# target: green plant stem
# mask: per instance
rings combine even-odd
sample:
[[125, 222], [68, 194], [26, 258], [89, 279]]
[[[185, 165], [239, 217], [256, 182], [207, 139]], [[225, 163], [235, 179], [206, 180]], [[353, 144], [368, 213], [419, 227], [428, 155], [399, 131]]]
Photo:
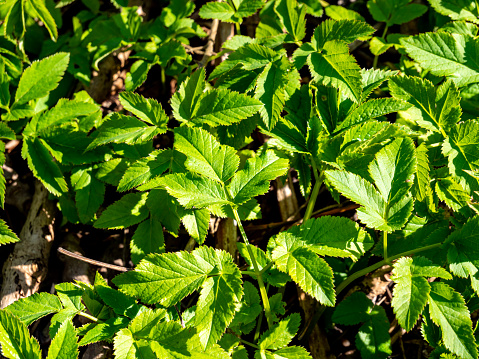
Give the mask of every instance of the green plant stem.
[[311, 216], [313, 212], [320, 188], [323, 182], [323, 175], [318, 175], [318, 171], [315, 163], [312, 159], [313, 169], [314, 175], [316, 179], [316, 181], [310, 196], [303, 220], [303, 223], [308, 220]]
[[[377, 68], [378, 60], [379, 55], [375, 55], [373, 62], [373, 68], [375, 69]], [[381, 37], [384, 38], [386, 35], [388, 30], [388, 26], [387, 23], [384, 29], [383, 33]]]
[[389, 262], [388, 259], [388, 250], [387, 235], [387, 231], [383, 231], [383, 257], [385, 261]]
[[241, 271], [241, 274], [248, 275], [254, 277], [258, 276], [257, 275], [257, 273], [252, 271]]
[[248, 253], [251, 259], [252, 264], [257, 277], [260, 292], [264, 307], [266, 318], [268, 323], [268, 327], [270, 327], [274, 324], [269, 301], [266, 288], [254, 254], [250, 246], [250, 244], [243, 227], [237, 209], [232, 209], [239, 229], [243, 239], [247, 247]]
[[[388, 261], [384, 260], [374, 264], [356, 272], [351, 275], [338, 285], [336, 289], [336, 297], [338, 297], [343, 290], [350, 284], [357, 279], [385, 265], [389, 264], [393, 261], [402, 257], [411, 255], [416, 254], [421, 252], [439, 247], [443, 244], [441, 243], [435, 244], [412, 250], [401, 253], [388, 258]], [[299, 337], [300, 340], [305, 337], [308, 337], [321, 317], [326, 307], [322, 305], [316, 310], [316, 312], [309, 324]]]
[[241, 35], [240, 25], [239, 23], [235, 23], [235, 26], [237, 35]]
[[257, 349], [260, 349], [260, 347], [255, 344], [252, 343], [245, 340], [241, 338], [238, 338], [241, 343], [245, 344]]
[[83, 312], [79, 311], [81, 312], [76, 313], [79, 315], [89, 319], [93, 321], [93, 322], [97, 322], [99, 321], [98, 318], [95, 317], [87, 313]]

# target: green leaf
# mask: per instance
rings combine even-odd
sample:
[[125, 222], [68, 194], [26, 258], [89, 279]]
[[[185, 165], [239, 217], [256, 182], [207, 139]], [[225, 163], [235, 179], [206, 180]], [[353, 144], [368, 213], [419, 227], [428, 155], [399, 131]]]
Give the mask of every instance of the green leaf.
[[478, 17], [478, 13], [477, 4], [471, 1], [467, 0], [429, 0], [431, 7], [436, 11], [441, 14], [449, 17], [454, 20], [463, 20], [476, 23], [477, 25], [479, 22]]
[[318, 257], [311, 249], [294, 246], [294, 236], [280, 236], [275, 239], [276, 246], [272, 253], [272, 257], [279, 270], [289, 274], [294, 281], [306, 292], [319, 301], [324, 305], [330, 306], [334, 306], [335, 302], [335, 292], [333, 286], [333, 273], [330, 267], [323, 259]]
[[307, 9], [304, 5], [300, 6], [296, 0], [280, 0], [275, 2], [275, 12], [278, 16], [286, 31], [292, 38], [294, 42], [298, 43], [305, 37], [306, 33], [306, 24], [305, 17]]
[[[238, 310], [234, 317], [233, 321], [231, 322], [230, 327], [234, 331], [236, 332], [235, 327], [253, 322], [263, 310], [263, 309], [260, 303], [260, 297], [256, 288], [251, 282], [245, 281], [243, 285], [244, 285], [244, 295], [242, 299]], [[271, 307], [273, 307], [272, 300], [271, 296], [270, 301]]]
[[120, 102], [126, 110], [132, 112], [136, 116], [142, 120], [146, 122], [156, 126], [161, 129], [162, 132], [166, 132], [167, 128], [166, 127], [169, 119], [162, 107], [160, 103], [153, 99], [147, 99], [140, 95], [132, 92], [121, 92], [119, 95]]
[[129, 319], [121, 316], [115, 318], [111, 318], [103, 322], [95, 324], [92, 329], [87, 332], [80, 341], [78, 345], [83, 346], [93, 343], [101, 341], [110, 341], [118, 331], [126, 327], [129, 323]]
[[165, 149], [167, 150], [156, 150], [152, 152], [146, 157], [139, 159], [126, 169], [118, 185], [118, 191], [124, 192], [144, 184], [156, 178], [166, 171], [170, 167], [171, 159], [171, 150]]
[[409, 104], [403, 101], [390, 98], [383, 98], [379, 99], [374, 99], [363, 103], [347, 115], [343, 122], [334, 130], [339, 131], [381, 116], [394, 112], [406, 110], [411, 107]]
[[356, 336], [356, 345], [360, 352], [363, 359], [372, 359], [381, 358], [385, 359], [392, 354], [391, 345], [391, 339], [388, 332], [390, 325], [384, 308], [380, 306], [375, 306], [371, 311], [369, 320], [360, 327], [357, 335]]
[[[467, 221], [461, 229], [455, 231], [448, 237], [446, 241], [452, 244], [447, 251], [447, 259], [451, 272], [460, 277], [466, 278], [475, 276], [479, 270], [479, 260], [477, 260], [479, 253], [479, 247], [477, 244], [479, 234], [478, 230], [479, 226], [479, 217], [475, 216]], [[478, 291], [475, 287], [476, 292]]]
[[64, 192], [68, 192], [68, 187], [60, 169], [53, 159], [44, 143], [44, 141], [38, 138], [32, 138], [26, 137], [23, 142], [22, 153], [22, 157], [27, 160], [29, 166], [35, 176], [44, 184], [48, 191], [59, 197]]
[[180, 127], [175, 130], [175, 141], [174, 145], [177, 150], [185, 154], [187, 158], [185, 165], [188, 170], [195, 172], [201, 176], [205, 176], [220, 183], [224, 183], [232, 177], [238, 168], [240, 159], [236, 154], [236, 150], [231, 147], [222, 145], [209, 133], [203, 129], [197, 128]]
[[301, 322], [301, 318], [298, 313], [294, 313], [282, 320], [277, 324], [276, 324], [267, 331], [262, 334], [260, 338], [258, 343], [261, 350], [269, 349], [270, 350], [276, 350], [284, 347], [288, 345], [296, 334], [299, 328]]
[[57, 312], [63, 308], [61, 303], [57, 296], [43, 292], [41, 293], [35, 293], [28, 297], [22, 298], [14, 302], [5, 308], [5, 311], [9, 312], [14, 315], [20, 320], [28, 326], [35, 321], [49, 314]]
[[199, 244], [203, 244], [206, 237], [208, 233], [210, 217], [210, 213], [208, 209], [184, 209], [181, 217], [181, 221], [190, 236]]
[[171, 233], [175, 236], [178, 234], [178, 229], [180, 225], [180, 221], [178, 204], [173, 197], [168, 194], [165, 189], [154, 189], [149, 192], [148, 198], [146, 204], [152, 216], [156, 217], [160, 221], [167, 231]]
[[344, 171], [325, 171], [326, 178], [338, 191], [355, 202], [363, 206], [358, 211], [358, 216], [362, 222], [371, 227], [379, 230], [392, 231], [401, 228], [406, 222], [412, 210], [413, 200], [408, 194], [412, 183], [413, 175], [416, 169], [416, 158], [410, 154], [416, 152], [413, 142], [408, 138], [398, 138], [379, 151], [369, 166], [369, 170], [371, 177], [375, 182], [378, 190], [368, 181], [352, 173]]
[[133, 91], [136, 89], [146, 81], [148, 73], [154, 64], [148, 61], [140, 60], [136, 60], [131, 67], [130, 71], [126, 74], [125, 83], [125, 91]]
[[241, 274], [238, 268], [234, 263], [230, 254], [224, 251], [215, 250], [210, 247], [201, 247], [195, 251], [195, 256], [202, 258], [215, 266], [214, 276], [210, 277], [203, 282], [195, 313], [195, 323], [202, 345], [206, 349], [219, 340], [228, 326], [231, 322], [243, 296], [243, 292]]
[[110, 143], [116, 143], [137, 144], [149, 141], [158, 134], [165, 132], [166, 128], [160, 129], [155, 126], [149, 126], [143, 122], [133, 117], [122, 115], [115, 112], [112, 116], [99, 127], [96, 132], [96, 137], [88, 147], [87, 150], [91, 150], [96, 147]]
[[448, 176], [447, 178], [443, 178], [436, 182], [435, 191], [437, 195], [440, 200], [445, 202], [447, 206], [451, 207], [454, 211], [458, 211], [462, 208], [466, 206], [471, 202], [471, 198], [467, 191], [464, 190], [463, 187], [452, 178]]
[[431, 261], [423, 257], [416, 257], [412, 258], [404, 257], [395, 262], [391, 279], [396, 283], [393, 293], [392, 306], [399, 324], [407, 331], [411, 331], [425, 307], [428, 300], [428, 296], [431, 289], [430, 285], [425, 277], [439, 277], [452, 280], [452, 276], [442, 268], [433, 265]]
[[370, 316], [370, 313], [374, 305], [370, 299], [366, 297], [365, 293], [357, 291], [353, 293], [343, 300], [336, 308], [333, 314], [332, 318], [333, 322], [340, 324], [347, 325], [354, 325], [368, 321]]
[[347, 43], [351, 43], [359, 38], [363, 39], [367, 39], [375, 32], [374, 28], [363, 21], [342, 19], [338, 21], [330, 19], [324, 21], [315, 29], [311, 44], [316, 51], [323, 49], [327, 41], [343, 41]]
[[279, 119], [285, 103], [286, 97], [285, 90], [288, 83], [288, 78], [287, 74], [290, 69], [290, 64], [286, 58], [282, 57], [282, 58], [266, 65], [263, 71], [258, 78], [255, 93], [255, 97], [264, 104], [260, 111], [261, 118], [267, 129], [272, 129]]
[[277, 157], [273, 151], [265, 151], [260, 156], [248, 159], [243, 170], [237, 172], [232, 179], [228, 187], [228, 190], [231, 195], [233, 202], [237, 205], [244, 203], [253, 197], [266, 193], [269, 189], [269, 182], [274, 179], [284, 174], [289, 168], [288, 160]]
[[40, 347], [36, 339], [31, 337], [30, 336], [27, 326], [11, 313], [2, 310], [0, 313], [0, 341], [2, 353], [5, 356], [9, 358], [18, 358], [41, 359], [41, 354]]
[[421, 79], [417, 77], [402, 77], [396, 76], [389, 79], [389, 87], [392, 95], [397, 98], [408, 102], [414, 106], [420, 113], [415, 113], [414, 118], [419, 126], [423, 127], [429, 130], [442, 133], [445, 138], [447, 133], [460, 119], [461, 113], [459, 92], [453, 82], [449, 80], [445, 82], [436, 89], [430, 81]]
[[52, 127], [65, 125], [82, 116], [88, 116], [99, 110], [98, 105], [89, 103], [84, 101], [60, 99], [56, 105], [51, 109], [41, 114], [39, 117], [35, 116], [26, 127], [24, 133], [30, 136], [38, 135], [41, 136], [43, 131], [51, 131]]
[[220, 125], [229, 125], [243, 120], [250, 117], [263, 108], [262, 103], [256, 99], [246, 95], [225, 89], [213, 89], [203, 94], [195, 108], [194, 117], [190, 119], [198, 125], [206, 123], [214, 127]]
[[361, 79], [363, 91], [362, 90], [361, 101], [362, 103], [371, 93], [375, 89], [381, 85], [384, 81], [397, 73], [397, 71], [391, 71], [387, 70], [387, 71], [379, 69], [361, 69]]
[[414, 179], [413, 192], [417, 200], [422, 201], [430, 197], [432, 192], [430, 182], [430, 171], [428, 154], [428, 150], [424, 142], [416, 149], [417, 171], [416, 175]]
[[131, 259], [134, 264], [138, 264], [145, 256], [151, 253], [160, 253], [164, 252], [165, 245], [164, 242], [163, 227], [161, 222], [154, 216], [150, 216], [147, 220], [139, 224], [132, 238], [130, 243], [131, 255]]
[[141, 222], [147, 218], [149, 211], [145, 204], [149, 193], [129, 193], [124, 196], [118, 201], [109, 206], [101, 215], [99, 219], [94, 224], [94, 228], [107, 228], [111, 229], [120, 228], [125, 228]]
[[52, 40], [56, 41], [58, 37], [58, 33], [56, 24], [54, 19], [52, 15], [46, 5], [44, 1], [40, 0], [28, 0], [28, 4], [33, 8], [38, 17], [42, 22], [48, 31]]
[[424, 14], [427, 10], [426, 6], [419, 4], [408, 4], [411, 0], [392, 2], [385, 0], [368, 0], [367, 6], [371, 14], [376, 21], [385, 22], [389, 26], [396, 24], [399, 25], [410, 21]]
[[230, 204], [225, 188], [219, 183], [207, 178], [194, 176], [195, 175], [189, 173], [187, 174], [172, 174], [163, 177], [161, 183], [168, 192], [171, 195], [177, 199], [180, 204], [186, 208], [203, 208], [217, 204]]
[[46, 96], [49, 92], [56, 88], [63, 75], [67, 68], [69, 61], [69, 54], [60, 52], [39, 61], [34, 61], [31, 66], [24, 71], [20, 79], [15, 96], [15, 104], [18, 105], [24, 104], [32, 100]]
[[49, 348], [48, 353], [47, 359], [71, 359], [78, 358], [78, 345], [77, 343], [78, 339], [73, 325], [69, 320], [61, 325], [55, 336], [52, 341]]
[[[279, 350], [272, 353], [268, 351], [264, 353], [267, 359], [312, 359], [311, 355], [307, 352], [307, 350], [302, 347], [296, 346], [291, 346]], [[255, 353], [259, 353], [258, 351]]]
[[135, 269], [136, 270], [121, 274], [113, 279], [114, 284], [118, 286], [121, 290], [131, 296], [140, 298], [142, 302], [149, 304], [158, 303], [166, 307], [173, 305], [200, 287], [206, 279], [208, 274], [213, 270], [214, 266], [203, 259], [195, 255], [195, 252], [191, 253], [182, 251], [182, 252], [158, 254], [151, 254], [142, 260]]
[[479, 40], [471, 38], [467, 36], [440, 31], [433, 33], [425, 33], [415, 36], [400, 39], [401, 46], [403, 45], [409, 56], [419, 63], [422, 68], [429, 71], [434, 75], [439, 76], [445, 76], [453, 81], [459, 87], [474, 83], [479, 81], [479, 67], [477, 57], [477, 49], [479, 46]]
[[98, 210], [103, 202], [105, 191], [105, 185], [96, 178], [93, 174], [92, 166], [88, 168], [78, 169], [72, 172], [72, 176], [71, 178], [73, 187], [76, 192], [75, 195], [75, 199], [79, 217], [84, 224], [93, 219], [94, 215]]
[[20, 241], [20, 240], [17, 236], [7, 225], [4, 221], [0, 219], [0, 245], [11, 243], [14, 243]]
[[431, 318], [435, 324], [441, 327], [443, 335], [443, 342], [447, 349], [463, 358], [472, 359], [476, 359], [478, 355], [477, 349], [472, 329], [472, 323], [468, 309], [462, 296], [456, 292], [448, 285], [442, 282], [431, 282], [431, 291], [429, 294], [429, 306]]
[[171, 104], [175, 118], [179, 120], [189, 121], [193, 117], [199, 102], [199, 100], [203, 93], [206, 86], [205, 77], [205, 70], [202, 68], [193, 73], [190, 77], [184, 80], [179, 89], [171, 98]]
[[357, 12], [353, 10], [345, 8], [346, 7], [334, 5], [330, 5], [325, 8], [326, 15], [331, 18], [338, 21], [341, 20], [356, 20], [365, 21], [363, 17]]
[[208, 2], [201, 7], [199, 14], [203, 19], [216, 19], [227, 22], [234, 22], [232, 19], [235, 14], [235, 10], [227, 3], [223, 2]]
[[356, 102], [360, 101], [361, 93], [361, 76], [360, 69], [355, 60], [349, 53], [348, 45], [341, 41], [327, 41], [320, 53], [312, 53], [308, 58], [308, 64], [314, 81], [325, 86], [331, 86], [337, 88], [348, 98]]
[[443, 142], [442, 153], [448, 157], [448, 161], [449, 173], [465, 188], [469, 188], [476, 191], [478, 188], [477, 180], [470, 176], [470, 173], [475, 173], [479, 168], [479, 122], [470, 120], [456, 125], [451, 129], [448, 138]]
[[263, 68], [278, 57], [278, 54], [274, 51], [264, 46], [252, 43], [240, 47], [237, 51], [236, 51], [229, 55], [227, 59], [219, 64], [210, 75], [210, 80], [218, 77], [226, 73], [235, 67], [240, 65], [245, 71], [250, 71]]

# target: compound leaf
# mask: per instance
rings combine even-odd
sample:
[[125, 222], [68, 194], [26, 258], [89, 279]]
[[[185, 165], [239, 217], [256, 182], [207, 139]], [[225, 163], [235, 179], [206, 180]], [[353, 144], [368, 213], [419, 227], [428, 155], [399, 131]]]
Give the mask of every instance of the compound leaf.
[[179, 120], [188, 121], [192, 118], [197, 107], [200, 99], [206, 86], [204, 68], [196, 71], [188, 78], [184, 80], [179, 89], [171, 98], [171, 104], [175, 118]]
[[71, 321], [65, 321], [60, 327], [52, 341], [48, 351], [47, 359], [71, 359], [78, 358], [78, 338], [76, 334], [75, 329]]
[[107, 228], [111, 229], [120, 228], [125, 228], [141, 222], [147, 218], [149, 212], [146, 206], [146, 201], [149, 193], [130, 193], [125, 195], [119, 200], [111, 205], [103, 212], [98, 220], [94, 224], [94, 228]]
[[327, 19], [320, 24], [315, 30], [311, 43], [315, 50], [321, 50], [328, 41], [343, 41], [349, 44], [359, 38], [366, 39], [376, 31], [374, 28], [363, 21], [353, 20], [347, 20], [345, 19], [337, 21], [332, 19]]
[[140, 95], [132, 92], [121, 92], [119, 95], [120, 102], [126, 110], [132, 112], [136, 116], [142, 120], [158, 127], [163, 131], [161, 132], [166, 132], [166, 127], [169, 119], [162, 107], [160, 103], [153, 99], [147, 99]]
[[299, 328], [301, 322], [301, 318], [298, 313], [294, 313], [282, 320], [277, 324], [276, 324], [267, 331], [262, 334], [260, 338], [258, 343], [261, 350], [276, 350], [284, 347], [288, 345], [296, 334]]
[[220, 144], [212, 135], [203, 129], [197, 128], [180, 127], [175, 130], [175, 141], [174, 145], [177, 150], [185, 154], [187, 157], [185, 164], [188, 170], [198, 173], [201, 176], [205, 176], [213, 180], [223, 183], [230, 179], [234, 174], [238, 168], [240, 159], [236, 154], [236, 150], [234, 148]]
[[162, 223], [154, 216], [149, 216], [151, 217], [139, 224], [130, 242], [131, 255], [131, 259], [133, 263], [137, 264], [147, 255], [151, 253], [159, 253], [164, 252], [164, 239]]
[[270, 181], [282, 175], [288, 170], [289, 166], [288, 160], [277, 157], [273, 151], [265, 151], [260, 156], [248, 159], [243, 170], [237, 172], [232, 179], [228, 187], [228, 190], [232, 197], [232, 201], [237, 205], [239, 205], [258, 195], [265, 194], [268, 190]]
[[46, 315], [60, 311], [63, 307], [57, 296], [44, 292], [40, 293], [35, 293], [28, 297], [22, 298], [14, 302], [5, 308], [5, 310], [13, 314], [27, 326]]
[[28, 329], [25, 323], [21, 322], [18, 318], [8, 311], [1, 310], [0, 313], [0, 341], [2, 353], [5, 356], [11, 358], [18, 358], [41, 359], [41, 353], [39, 344], [35, 338], [30, 337]]

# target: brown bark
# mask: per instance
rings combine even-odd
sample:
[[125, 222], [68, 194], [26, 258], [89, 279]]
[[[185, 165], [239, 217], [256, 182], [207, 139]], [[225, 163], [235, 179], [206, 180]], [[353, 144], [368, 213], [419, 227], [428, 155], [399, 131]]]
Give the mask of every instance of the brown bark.
[[48, 190], [39, 182], [35, 182], [35, 191], [30, 209], [25, 223], [20, 234], [20, 241], [15, 246], [14, 250], [5, 263], [3, 269], [3, 283], [0, 294], [0, 308], [4, 308], [13, 302], [21, 298], [29, 296], [38, 291], [41, 283], [47, 274], [48, 268], [48, 261], [51, 247], [54, 237], [54, 226], [55, 216], [57, 208], [54, 202], [48, 199]]

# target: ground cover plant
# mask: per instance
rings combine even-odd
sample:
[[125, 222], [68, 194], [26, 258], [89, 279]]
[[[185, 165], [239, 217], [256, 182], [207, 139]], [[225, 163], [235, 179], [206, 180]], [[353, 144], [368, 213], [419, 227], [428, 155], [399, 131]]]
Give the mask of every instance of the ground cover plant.
[[232, 358], [236, 359], [377, 358], [477, 358], [477, 312], [479, 305], [479, 124], [478, 5], [476, 1], [444, 1], [375, 0], [331, 3], [310, 0], [144, 1], [110, 0], [6, 0], [0, 3], [0, 137], [2, 173], [0, 177], [2, 287], [0, 294], [0, 353], [7, 358]]

